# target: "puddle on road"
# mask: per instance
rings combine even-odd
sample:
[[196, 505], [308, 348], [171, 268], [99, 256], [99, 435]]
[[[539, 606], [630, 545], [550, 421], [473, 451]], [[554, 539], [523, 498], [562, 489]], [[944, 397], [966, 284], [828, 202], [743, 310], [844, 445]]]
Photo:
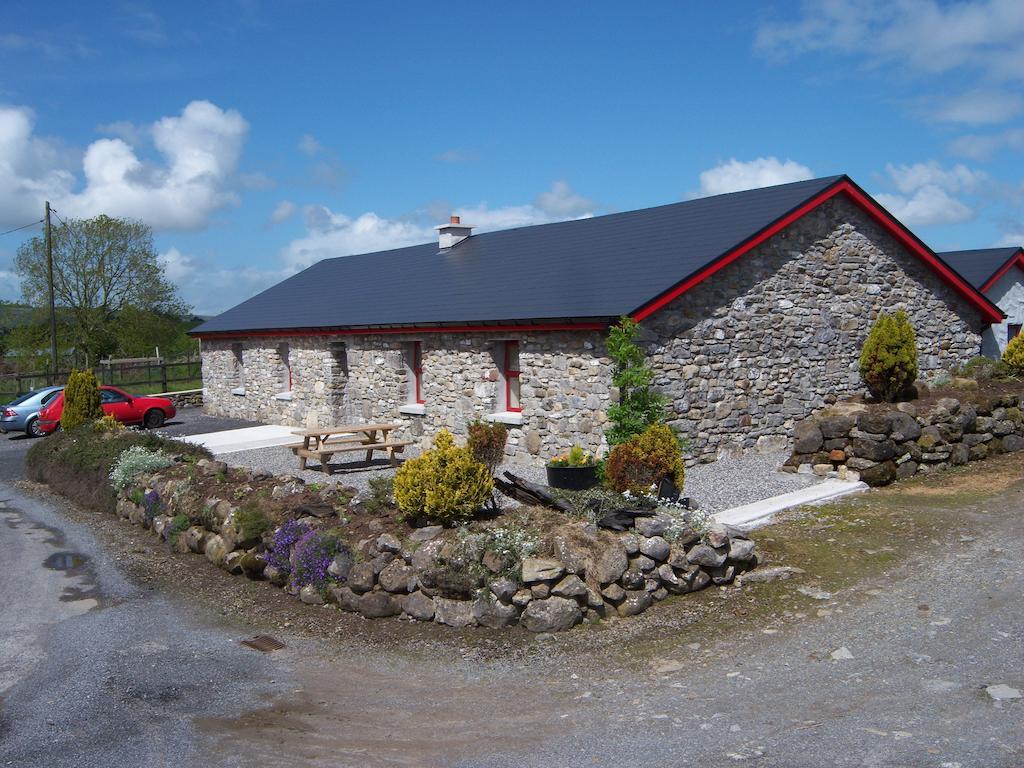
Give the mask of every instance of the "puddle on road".
[[89, 558], [81, 553], [63, 551], [54, 553], [44, 560], [43, 567], [52, 570], [72, 572], [82, 568], [88, 562]]

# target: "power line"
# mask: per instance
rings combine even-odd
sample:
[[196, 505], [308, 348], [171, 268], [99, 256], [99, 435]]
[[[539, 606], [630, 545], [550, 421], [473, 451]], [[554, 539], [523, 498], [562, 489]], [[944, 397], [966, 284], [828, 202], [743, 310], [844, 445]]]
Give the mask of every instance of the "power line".
[[67, 226], [66, 223], [58, 213], [57, 210], [51, 207], [50, 209], [51, 213], [53, 213], [63, 226]]
[[43, 219], [12, 229], [8, 230], [4, 232], [0, 232], [0, 236], [8, 234], [28, 228], [43, 223]]

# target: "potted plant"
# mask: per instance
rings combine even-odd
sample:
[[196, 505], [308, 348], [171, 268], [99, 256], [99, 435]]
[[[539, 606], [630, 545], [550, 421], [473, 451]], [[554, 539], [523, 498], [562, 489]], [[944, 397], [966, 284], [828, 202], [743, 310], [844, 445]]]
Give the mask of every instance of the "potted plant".
[[594, 456], [578, 445], [574, 445], [569, 452], [552, 458], [546, 464], [547, 481], [549, 486], [569, 490], [584, 490], [598, 485], [597, 462]]

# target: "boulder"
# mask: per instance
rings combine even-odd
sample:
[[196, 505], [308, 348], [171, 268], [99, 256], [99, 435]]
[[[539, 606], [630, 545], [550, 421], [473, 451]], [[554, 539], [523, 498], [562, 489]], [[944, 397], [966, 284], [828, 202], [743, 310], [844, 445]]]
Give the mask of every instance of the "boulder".
[[698, 591], [704, 588], [710, 584], [711, 578], [707, 571], [700, 567], [695, 565], [691, 565], [688, 570], [681, 574], [681, 578], [685, 581], [688, 587], [689, 591]]
[[472, 616], [477, 624], [492, 628], [499, 628], [509, 626], [516, 623], [518, 619], [518, 612], [515, 606], [486, 597], [482, 597], [472, 603]]
[[744, 573], [738, 580], [743, 584], [750, 583], [766, 583], [778, 580], [787, 580], [794, 575], [805, 574], [805, 570], [792, 566], [783, 566], [773, 566], [762, 568]]
[[605, 547], [593, 563], [588, 566], [586, 579], [592, 583], [595, 581], [602, 585], [617, 581], [628, 568], [628, 560], [625, 551], [618, 542]]
[[1024, 437], [1014, 434], [1003, 437], [1001, 443], [1002, 450], [1006, 452], [1015, 452], [1024, 450]]
[[531, 594], [534, 599], [544, 599], [550, 596], [551, 590], [550, 585], [544, 582], [539, 582], [530, 586], [530, 590]]
[[270, 583], [276, 586], [281, 587], [285, 585], [287, 581], [287, 574], [279, 568], [269, 565], [264, 568], [263, 575]]
[[896, 478], [897, 468], [895, 462], [890, 460], [882, 462], [860, 470], [860, 480], [870, 486], [874, 487], [887, 485], [893, 482]]
[[716, 548], [728, 546], [730, 536], [729, 532], [724, 525], [718, 524], [711, 524], [705, 534], [705, 542], [712, 547]]
[[299, 598], [303, 603], [313, 605], [321, 605], [326, 602], [324, 597], [316, 586], [310, 584], [305, 586], [299, 591]]
[[634, 534], [625, 534], [620, 537], [620, 541], [627, 555], [631, 556], [636, 555], [639, 551], [639, 537]]
[[382, 589], [391, 593], [405, 593], [410, 591], [415, 579], [413, 569], [401, 560], [396, 559], [383, 569], [378, 576], [378, 581]]
[[209, 459], [200, 459], [195, 465], [202, 475], [207, 476], [215, 476], [221, 474], [226, 474], [229, 466], [224, 462], [219, 460]]
[[795, 453], [806, 454], [817, 452], [823, 447], [824, 438], [821, 430], [815, 420], [811, 419], [807, 419], [795, 425], [794, 430], [795, 443], [793, 449]]
[[435, 610], [434, 600], [421, 592], [417, 591], [408, 595], [401, 599], [402, 610], [405, 614], [418, 621], [433, 621]]
[[824, 439], [846, 438], [856, 422], [855, 415], [834, 413], [818, 417], [818, 427]]
[[591, 551], [596, 547], [597, 538], [588, 530], [589, 526], [582, 524], [566, 526], [553, 534], [551, 540], [555, 557], [569, 573], [583, 574]]
[[518, 607], [523, 607], [533, 600], [532, 592], [527, 589], [521, 589], [516, 591], [512, 598], [512, 604]]
[[969, 450], [968, 446], [962, 443], [958, 443], [952, 447], [949, 458], [949, 463], [954, 466], [966, 464], [969, 460]]
[[438, 597], [434, 599], [435, 609], [434, 622], [458, 628], [474, 625], [476, 621], [473, 614], [473, 604], [469, 601], [449, 599]]
[[894, 441], [901, 442], [913, 440], [917, 440], [920, 436], [922, 432], [921, 426], [914, 417], [906, 413], [899, 411], [888, 413], [891, 434]]
[[215, 565], [219, 566], [223, 565], [229, 550], [222, 537], [216, 534], [212, 534], [207, 538], [204, 553], [208, 560]]
[[658, 513], [649, 517], [637, 517], [634, 521], [634, 527], [636, 531], [640, 536], [647, 537], [661, 536], [668, 531], [674, 520], [667, 515]]
[[639, 570], [627, 569], [620, 578], [621, 585], [627, 589], [638, 589], [642, 588], [645, 581], [644, 573]]
[[655, 568], [656, 564], [655, 560], [645, 555], [639, 554], [629, 559], [629, 566], [628, 570], [643, 572], [649, 571]]
[[748, 540], [743, 540], [733, 538], [730, 542], [727, 556], [729, 560], [744, 563], [750, 562], [755, 559], [755, 542]]
[[640, 552], [655, 561], [663, 561], [667, 559], [670, 553], [670, 543], [660, 536], [654, 536], [647, 538], [642, 538], [640, 542]]
[[352, 553], [346, 548], [335, 556], [328, 568], [328, 574], [341, 581], [346, 581], [352, 568], [355, 563]]
[[587, 592], [587, 586], [579, 577], [574, 574], [570, 574], [557, 583], [551, 590], [551, 594], [562, 597], [566, 597], [573, 598], [586, 596]]
[[849, 452], [855, 456], [867, 459], [871, 461], [878, 462], [885, 461], [894, 457], [896, 453], [896, 447], [894, 441], [890, 439], [878, 441], [865, 438], [856, 438], [850, 441]]
[[726, 565], [715, 568], [711, 568], [708, 572], [711, 578], [712, 583], [717, 586], [722, 586], [730, 583], [734, 580], [736, 572], [735, 566], [731, 565]]
[[378, 551], [383, 552], [400, 553], [402, 548], [400, 543], [396, 537], [391, 534], [383, 533], [377, 539], [376, 544]]
[[651, 606], [653, 599], [650, 593], [645, 590], [632, 590], [626, 592], [625, 598], [616, 608], [617, 612], [620, 616], [627, 617], [636, 615], [641, 613]]
[[[412, 565], [418, 576], [427, 571], [435, 568], [437, 564], [437, 559], [444, 544], [443, 540], [433, 538], [426, 541], [417, 548], [413, 554], [412, 559]], [[428, 529], [418, 529], [413, 535], [420, 532]]]
[[716, 567], [724, 564], [727, 557], [727, 552], [722, 549], [716, 549], [706, 544], [698, 544], [691, 549], [687, 554], [686, 559], [688, 563], [700, 566], [711, 567]]
[[557, 579], [565, 573], [565, 569], [561, 562], [549, 559], [528, 557], [522, 561], [522, 583], [527, 584]]
[[624, 589], [619, 585], [614, 583], [604, 587], [601, 591], [601, 595], [610, 602], [614, 603], [618, 603], [625, 599], [626, 593]]
[[878, 435], [888, 435], [891, 430], [891, 424], [888, 414], [875, 411], [865, 411], [857, 415], [857, 428], [861, 431]]
[[669, 592], [676, 594], [681, 594], [688, 591], [688, 586], [685, 580], [679, 578], [672, 567], [667, 564], [662, 564], [658, 569], [657, 573], [661, 582]]
[[244, 556], [244, 553], [239, 551], [234, 551], [227, 554], [221, 567], [225, 569], [229, 573], [233, 575], [238, 575], [242, 573], [242, 569], [241, 562]]
[[362, 562], [352, 566], [348, 573], [347, 584], [354, 591], [358, 593], [368, 592], [373, 589], [375, 581], [375, 576], [372, 563], [366, 562]]
[[518, 585], [512, 580], [508, 578], [499, 578], [490, 583], [490, 587], [491, 593], [499, 600], [503, 602], [510, 602], [518, 589]]
[[530, 632], [555, 632], [567, 630], [582, 621], [583, 613], [576, 601], [561, 597], [555, 596], [540, 600], [532, 600], [524, 611], [520, 619], [520, 624]]
[[937, 401], [937, 407], [945, 410], [948, 414], [953, 415], [959, 412], [961, 405], [960, 401], [954, 398], [945, 397], [947, 398], [942, 398]]
[[240, 564], [242, 571], [246, 577], [256, 580], [263, 577], [267, 567], [266, 561], [262, 555], [251, 552], [243, 555]]
[[357, 611], [367, 618], [380, 618], [398, 615], [402, 612], [402, 602], [391, 594], [379, 590], [360, 595], [357, 599]]
[[918, 470], [919, 466], [918, 462], [912, 460], [908, 460], [897, 465], [896, 474], [896, 479], [899, 480], [906, 479], [913, 476]]
[[410, 541], [417, 542], [425, 542], [433, 540], [443, 532], [443, 526], [428, 526], [416, 529], [408, 537]]

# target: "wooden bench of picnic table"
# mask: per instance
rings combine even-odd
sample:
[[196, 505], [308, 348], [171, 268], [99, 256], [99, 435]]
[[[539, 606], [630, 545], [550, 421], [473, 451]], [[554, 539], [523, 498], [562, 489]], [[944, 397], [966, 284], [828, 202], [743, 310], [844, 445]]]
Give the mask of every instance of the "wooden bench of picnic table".
[[319, 461], [321, 470], [327, 474], [331, 474], [329, 463], [334, 454], [352, 451], [366, 451], [366, 463], [372, 461], [373, 452], [378, 450], [387, 451], [391, 466], [397, 466], [396, 454], [402, 452], [406, 446], [414, 444], [412, 440], [396, 440], [388, 439], [388, 433], [399, 427], [395, 424], [367, 424], [325, 428], [316, 428], [294, 433], [304, 437], [303, 443], [287, 445], [300, 459], [300, 470], [306, 469], [307, 459], [313, 458]]

